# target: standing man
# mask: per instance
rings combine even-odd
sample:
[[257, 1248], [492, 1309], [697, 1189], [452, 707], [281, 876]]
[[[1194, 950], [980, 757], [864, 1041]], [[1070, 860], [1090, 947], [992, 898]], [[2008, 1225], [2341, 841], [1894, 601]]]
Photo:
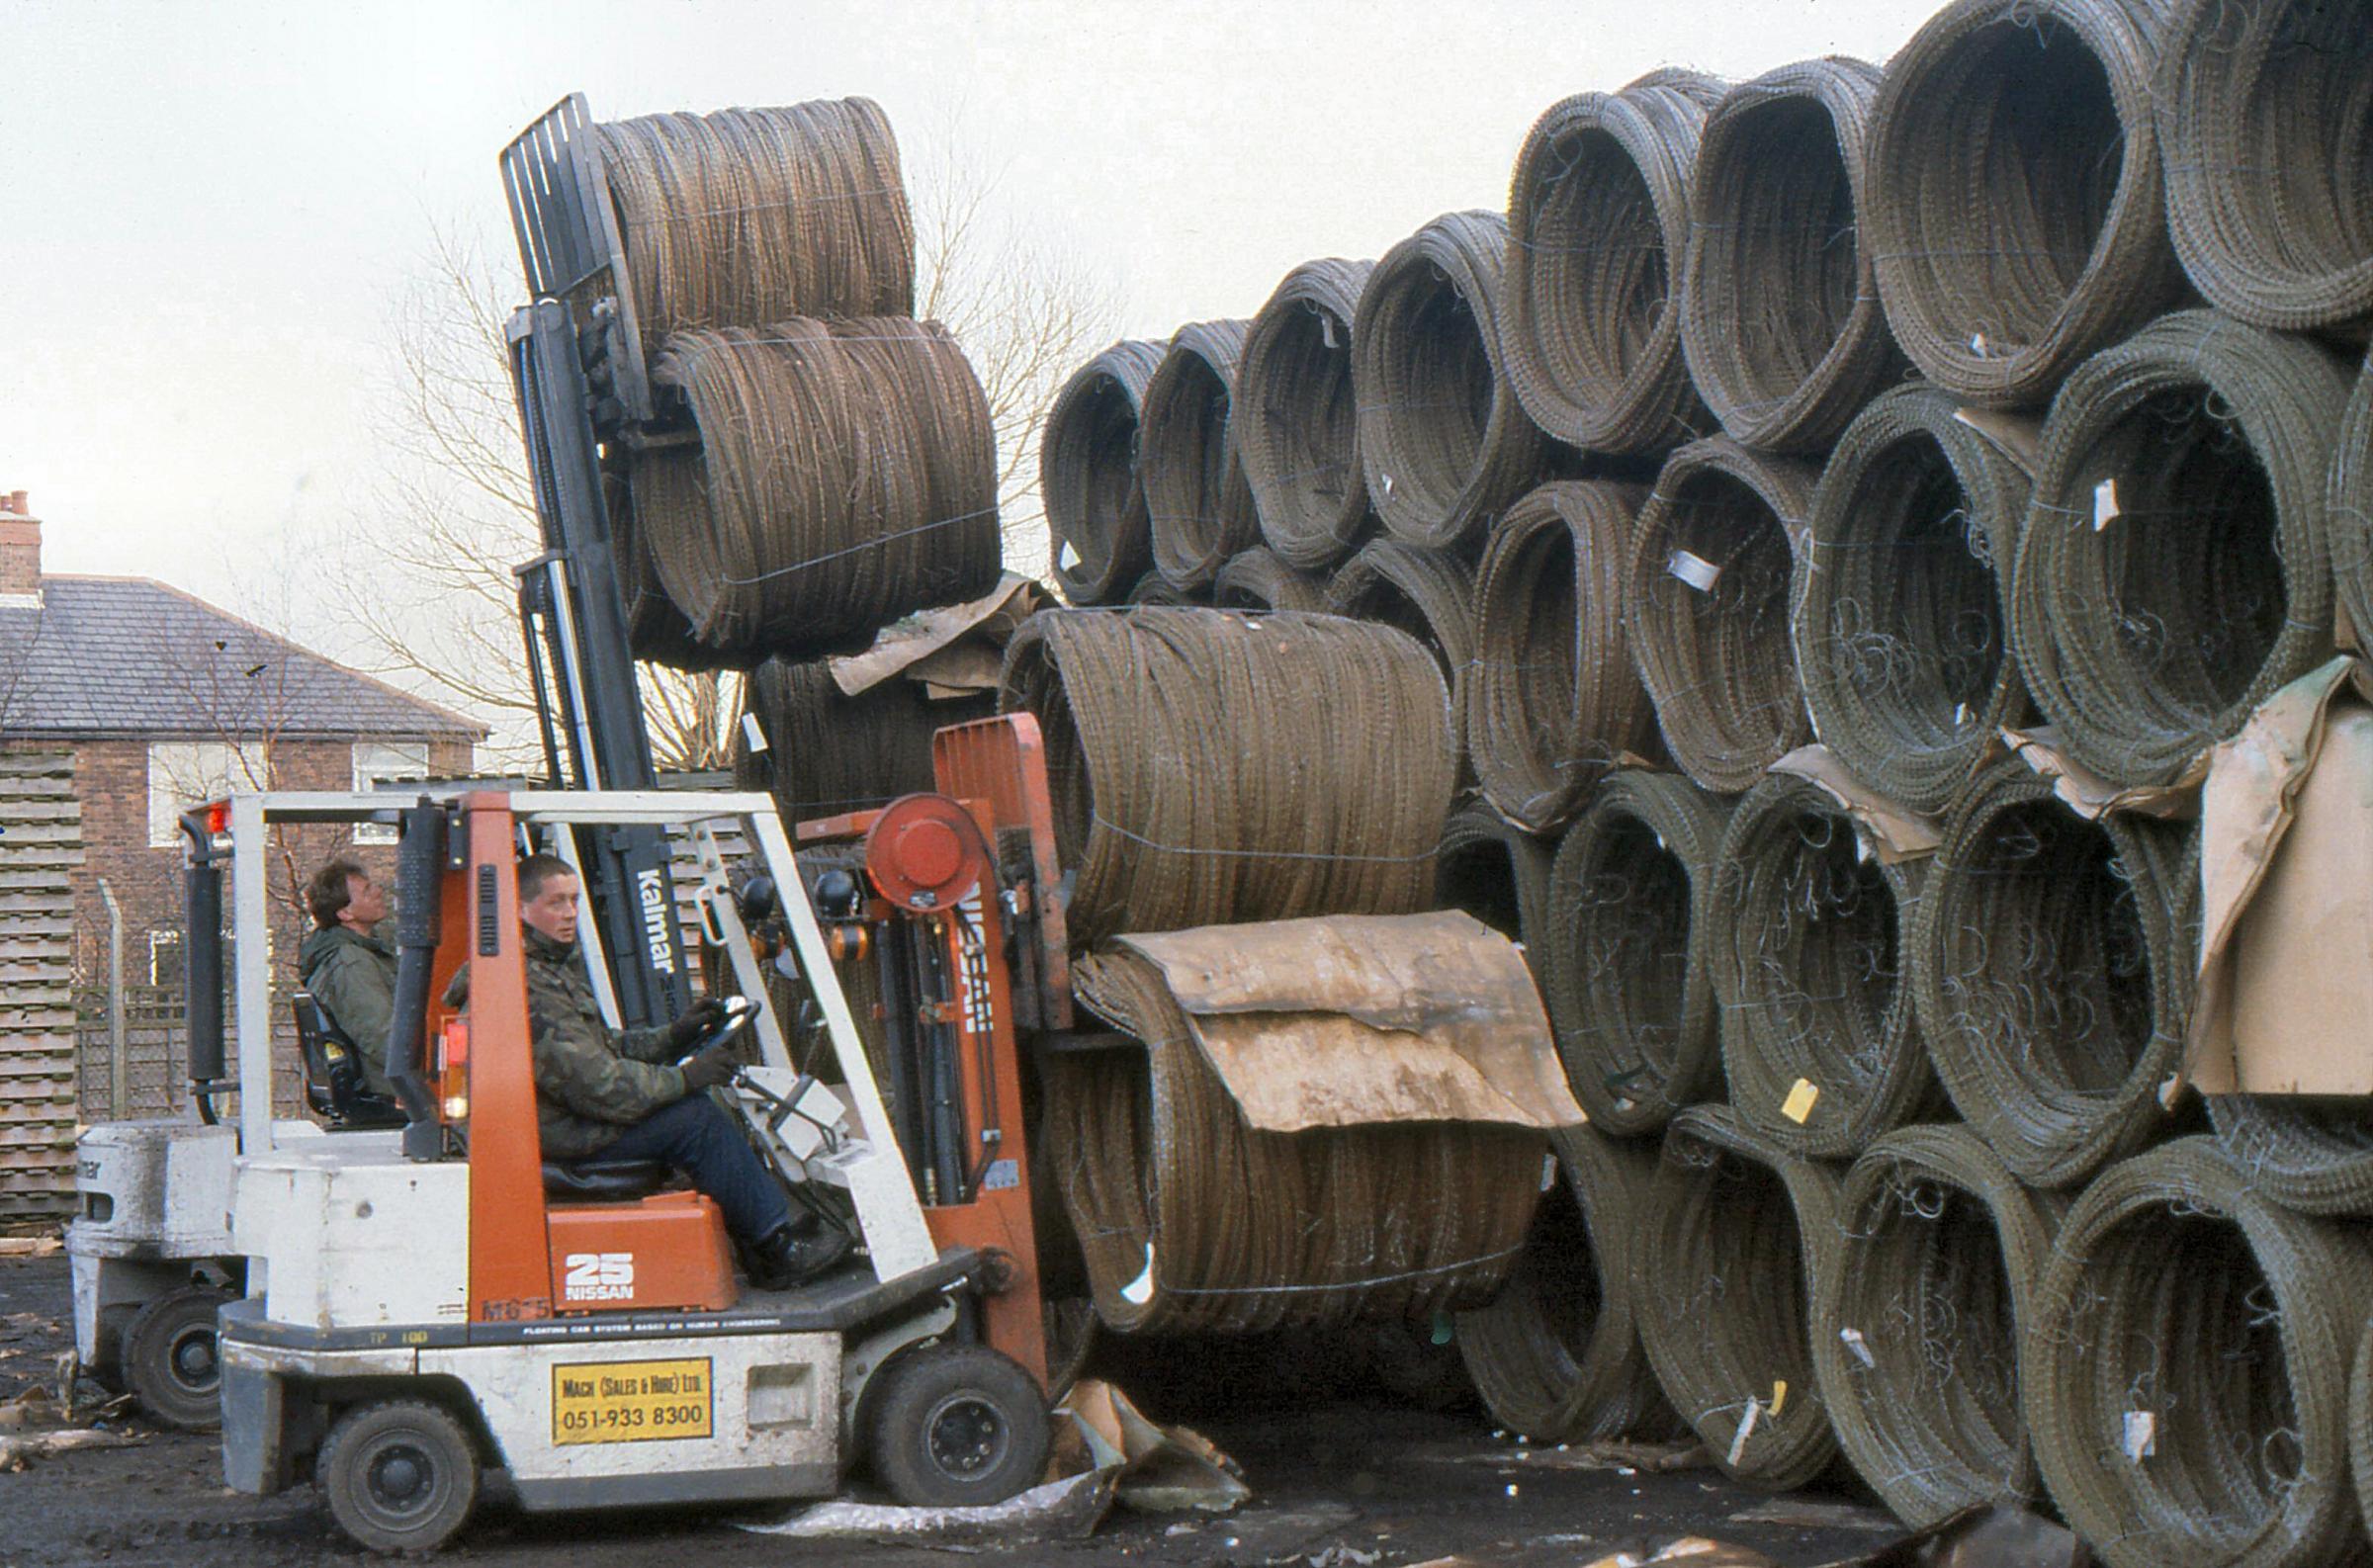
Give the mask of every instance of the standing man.
[[785, 1289], [830, 1267], [848, 1252], [848, 1237], [805, 1214], [796, 1220], [784, 1189], [726, 1111], [705, 1091], [729, 1082], [740, 1066], [729, 1045], [719, 1044], [678, 1065], [674, 1060], [724, 1017], [720, 1003], [705, 1000], [668, 1026], [613, 1032], [603, 1020], [576, 948], [579, 879], [564, 860], [538, 853], [519, 862], [517, 883], [523, 933], [532, 1054], [543, 1155], [549, 1161], [660, 1161], [676, 1169], [719, 1204], [729, 1229], [745, 1249], [752, 1281], [763, 1289]]
[[385, 1069], [397, 960], [393, 947], [374, 932], [390, 912], [386, 894], [355, 860], [340, 855], [321, 867], [308, 885], [305, 898], [316, 927], [300, 948], [299, 979], [356, 1054], [366, 1091], [392, 1101], [396, 1097]]

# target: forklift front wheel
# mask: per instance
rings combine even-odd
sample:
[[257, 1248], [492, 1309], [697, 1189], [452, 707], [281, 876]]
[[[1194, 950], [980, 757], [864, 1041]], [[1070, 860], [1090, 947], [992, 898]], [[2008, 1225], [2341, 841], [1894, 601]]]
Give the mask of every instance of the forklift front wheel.
[[1052, 1433], [1044, 1394], [1030, 1374], [1011, 1359], [984, 1346], [940, 1343], [906, 1351], [883, 1370], [871, 1405], [869, 1449], [874, 1477], [902, 1504], [918, 1507], [994, 1506], [1038, 1482], [1045, 1465]]
[[220, 1372], [217, 1342], [218, 1313], [225, 1298], [220, 1291], [194, 1285], [173, 1291], [142, 1306], [124, 1332], [119, 1352], [122, 1378], [144, 1415], [161, 1426], [184, 1431], [212, 1430], [220, 1424]]
[[443, 1408], [416, 1400], [389, 1400], [354, 1407], [338, 1419], [321, 1445], [315, 1470], [334, 1521], [348, 1536], [370, 1551], [385, 1553], [432, 1552], [442, 1547], [465, 1525], [475, 1506], [480, 1477], [473, 1445], [461, 1424]]

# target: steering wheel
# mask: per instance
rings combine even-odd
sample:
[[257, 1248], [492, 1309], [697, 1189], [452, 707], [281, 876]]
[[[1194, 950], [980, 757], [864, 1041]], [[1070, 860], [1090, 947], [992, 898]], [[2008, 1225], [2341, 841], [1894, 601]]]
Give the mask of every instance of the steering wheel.
[[675, 1060], [679, 1065], [731, 1039], [749, 1024], [758, 1013], [758, 1005], [747, 998], [735, 996], [719, 999], [726, 1013], [719, 1024], [702, 1035]]

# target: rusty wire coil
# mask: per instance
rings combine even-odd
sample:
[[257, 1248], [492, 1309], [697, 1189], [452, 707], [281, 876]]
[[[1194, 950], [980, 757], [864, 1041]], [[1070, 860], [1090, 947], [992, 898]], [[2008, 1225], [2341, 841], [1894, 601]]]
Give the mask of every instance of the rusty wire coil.
[[2035, 1281], [2044, 1264], [2066, 1200], [2033, 1192], [1967, 1126], [1933, 1125], [1900, 1129], [1880, 1139], [1857, 1160], [1842, 1183], [1837, 1260], [1812, 1307], [1810, 1348], [1825, 1405], [1845, 1457], [1901, 1521], [1920, 1528], [1978, 1505], [2035, 1506], [2043, 1500], [2019, 1393], [2019, 1350]]
[[1337, 569], [1328, 586], [1328, 611], [1338, 616], [1394, 627], [1417, 639], [1435, 654], [1450, 693], [1454, 741], [1463, 777], [1467, 766], [1464, 745], [1466, 692], [1475, 656], [1474, 574], [1471, 566], [1454, 555], [1413, 547], [1396, 539], [1373, 539]]
[[1759, 1133], [1796, 1154], [1818, 1158], [1851, 1158], [1886, 1131], [1941, 1112], [1945, 1100], [1919, 1028], [1908, 970], [1913, 930], [1928, 872], [1922, 860], [1888, 865], [1869, 850], [1846, 812], [1819, 785], [1776, 773], [1742, 797], [1719, 847], [1713, 908], [1724, 913], [1710, 945], [1716, 992], [1724, 1010], [1723, 1059], [1730, 1102]]
[[2181, 0], [2167, 36], [2157, 86], [2159, 134], [2166, 162], [2167, 204], [2173, 242], [2187, 274], [2208, 302], [2257, 325], [2288, 330], [2360, 325], [2373, 316], [2373, 192], [2362, 151], [2364, 129], [2373, 113], [2373, 32], [2362, 0]]
[[866, 98], [706, 114], [665, 114], [594, 126], [629, 273], [638, 327], [652, 353], [678, 329], [755, 326], [793, 318], [909, 315], [914, 309], [915, 234], [894, 134], [882, 108]]
[[1570, 1085], [1595, 1125], [1617, 1135], [1652, 1134], [1687, 1105], [1723, 1098], [1719, 1021], [1710, 957], [1716, 932], [1733, 915], [1714, 902], [1716, 865], [1728, 804], [1676, 775], [1626, 767], [1611, 774], [1563, 838], [1552, 866], [1543, 927], [1528, 941]]
[[1798, 566], [1794, 635], [1800, 677], [1814, 730], [1854, 776], [1902, 806], [1930, 814], [1946, 810], [1987, 756], [2002, 726], [2023, 718], [2025, 698], [2009, 637], [2011, 571], [2031, 490], [2026, 471], [1994, 441], [1956, 417], [1963, 405], [1951, 394], [1917, 383], [1885, 392], [1849, 425], [1823, 472], [1810, 506], [1807, 547]]
[[1677, 763], [1708, 788], [1730, 794], [1746, 789], [1775, 761], [1812, 739], [1790, 637], [1792, 583], [1818, 471], [1797, 461], [1752, 453], [1726, 437], [1712, 437], [1683, 448], [1668, 459], [1638, 521], [1627, 563], [1626, 610], [1631, 653], [1655, 708], [1663, 740]]
[[611, 551], [631, 651], [636, 658], [678, 669], [701, 671], [727, 667], [733, 660], [699, 643], [687, 618], [666, 594], [638, 522], [638, 499], [657, 516], [691, 515], [701, 506], [698, 465], [683, 460], [640, 463], [630, 473], [604, 472], [601, 482], [610, 529]]
[[1208, 592], [1194, 592], [1179, 589], [1164, 579], [1158, 572], [1148, 571], [1127, 591], [1125, 606], [1149, 606], [1173, 608], [1208, 606], [1211, 601]]
[[1524, 1251], [1498, 1296], [1489, 1304], [1457, 1315], [1453, 1332], [1458, 1350], [1488, 1412], [1502, 1427], [1538, 1441], [1581, 1441], [1660, 1436], [1676, 1424], [1646, 1359], [1633, 1310], [1631, 1250], [1655, 1170], [1654, 1144], [1620, 1143], [1583, 1126], [1553, 1135], [1561, 1177], [1542, 1201]]
[[702, 439], [697, 456], [664, 450], [641, 456], [640, 464], [696, 464], [699, 483], [674, 488], [688, 503], [659, 508], [653, 493], [638, 495], [638, 527], [663, 584], [703, 645], [726, 655], [817, 653], [860, 649], [889, 621], [916, 610], [964, 601], [995, 586], [1001, 566], [995, 441], [985, 394], [960, 349], [942, 327], [900, 316], [845, 321], [790, 320], [750, 329], [681, 332], [668, 339], [654, 368], [654, 383], [680, 390]]
[[1763, 451], [1824, 452], [1866, 402], [1903, 371], [1879, 303], [1870, 255], [1859, 226], [1870, 118], [1881, 78], [1880, 69], [1859, 59], [1830, 57], [1787, 65], [1730, 88], [1705, 122], [1690, 196], [1695, 220], [1678, 289], [1683, 350], [1696, 387], [1727, 435]]
[[1990, 766], [1947, 819], [1911, 936], [1912, 987], [1932, 1062], [1957, 1109], [2023, 1180], [2039, 1187], [2068, 1187], [2161, 1136], [2170, 1121], [2158, 1093], [2180, 1058], [2192, 999], [2198, 915], [2198, 867], [2187, 828], [2121, 813], [2088, 822], [2057, 801], [2051, 783], [2015, 757]]
[[1481, 802], [1470, 798], [1450, 814], [1438, 853], [1432, 908], [1462, 910], [1501, 934], [1524, 944], [1529, 965], [1539, 975], [1539, 951], [1534, 946], [1546, 927], [1552, 847], [1509, 824]]
[[1267, 547], [1257, 546], [1239, 552], [1222, 566], [1212, 585], [1214, 602], [1221, 608], [1257, 611], [1327, 612], [1328, 580], [1291, 567]]
[[2328, 534], [2334, 577], [2337, 608], [2347, 619], [2353, 640], [2361, 648], [2373, 643], [2373, 375], [2360, 370], [2335, 440], [2328, 497]]
[[1364, 1125], [1281, 1134], [1252, 1128], [1188, 1033], [1186, 1021], [1152, 962], [1123, 948], [1082, 957], [1072, 972], [1082, 1004], [1145, 1048], [1053, 1054], [1042, 1067], [1047, 1118], [1036, 1159], [1059, 1189], [1082, 1243], [1099, 1317], [1121, 1333], [1239, 1333], [1368, 1320], [1421, 1321], [1489, 1301], [1517, 1262], [1538, 1201], [1546, 1144], [1537, 1131], [1492, 1125], [1442, 1122]]
[[1142, 404], [1147, 386], [1164, 355], [1165, 344], [1124, 340], [1108, 346], [1067, 381], [1049, 409], [1039, 448], [1041, 484], [1056, 582], [1070, 604], [1086, 605], [1121, 602], [1152, 565], [1150, 527], [1138, 465]]
[[1301, 570], [1320, 571], [1337, 564], [1372, 528], [1372, 519], [1361, 458], [1352, 349], [1354, 320], [1374, 263], [1328, 258], [1304, 263], [1288, 274], [1252, 321], [1239, 366], [1234, 420], [1240, 459], [1255, 501], [1263, 538], [1283, 561]]
[[2182, 281], [2166, 231], [2162, 169], [2152, 101], [2153, 77], [2164, 38], [2160, 0], [1956, 0], [1933, 17], [1890, 62], [1873, 116], [1862, 222], [1889, 321], [1901, 348], [1937, 385], [1991, 407], [2040, 407], [2080, 361], [2135, 330], [2180, 298]]
[[2349, 1478], [2349, 1367], [2373, 1293], [2373, 1260], [2355, 1229], [2281, 1209], [2207, 1138], [2183, 1138], [2107, 1168], [2071, 1207], [2033, 1296], [2020, 1358], [2025, 1402], [2042, 1475], [2068, 1524], [2113, 1568], [2245, 1563], [2270, 1568], [2360, 1568], [2371, 1557]]
[[1529, 831], [1547, 832], [1565, 823], [1624, 754], [1655, 751], [1654, 711], [1630, 658], [1623, 602], [1627, 550], [1645, 492], [1634, 486], [1584, 480], [1544, 483], [1512, 505], [1490, 528], [1474, 591], [1474, 658], [1464, 695], [1466, 748], [1483, 791], [1502, 813]]
[[2253, 1185], [2289, 1209], [2322, 1215], [2373, 1220], [2373, 1120], [2363, 1102], [2285, 1094], [2219, 1094], [2205, 1097], [2211, 1124], [2227, 1155], [2246, 1173]]
[[1078, 869], [1067, 915], [1071, 938], [1085, 946], [1110, 933], [1331, 914], [1408, 914], [1426, 906], [1456, 771], [1446, 688], [1428, 653], [1391, 628], [1291, 613], [1253, 617], [1215, 610], [1147, 608], [1118, 611], [1047, 611], [1026, 622], [1007, 649], [1001, 708], [1034, 713], [1043, 733], [1061, 863]]
[[1142, 407], [1139, 466], [1150, 526], [1154, 566], [1173, 587], [1188, 593], [1207, 589], [1228, 558], [1260, 541], [1252, 494], [1239, 459], [1231, 412], [1247, 320], [1218, 320], [1190, 324], [1178, 330], [1146, 388]]
[[1698, 73], [1665, 69], [1611, 93], [1583, 93], [1544, 111], [1528, 134], [1511, 179], [1504, 337], [1508, 377], [1525, 408], [1541, 428], [1561, 441], [1599, 452], [1660, 454], [1703, 434], [1712, 423], [1683, 363], [1677, 284], [1692, 223], [1690, 182], [1707, 114], [1722, 96], [1723, 83]]
[[1388, 251], [1369, 275], [1354, 324], [1353, 347], [1359, 453], [1370, 503], [1392, 536], [1411, 545], [1445, 550], [1469, 545], [1493, 514], [1536, 480], [1549, 451], [1540, 431], [1519, 405], [1502, 363], [1503, 273], [1509, 252], [1509, 224], [1498, 213], [1464, 212], [1440, 217]]
[[1645, 1217], [1633, 1249], [1635, 1318], [1662, 1390], [1727, 1475], [1748, 1485], [1779, 1492], [1802, 1486], [1827, 1469], [1839, 1453], [1816, 1381], [1809, 1349], [1810, 1310], [1838, 1249], [1838, 1178], [1828, 1170], [1789, 1154], [1722, 1106], [1698, 1106], [1676, 1115], [1666, 1132]]
[[791, 661], [770, 658], [749, 672], [744, 710], [754, 717], [768, 743], [766, 751], [737, 753], [737, 783], [772, 792], [784, 823], [868, 809], [904, 794], [936, 789], [931, 739], [939, 728], [991, 716], [995, 699], [988, 694], [941, 700], [929, 698], [921, 683], [894, 676], [852, 696], [842, 693], [826, 660]]
[[2168, 315], [2085, 363], [2063, 389], [2044, 427], [2042, 452], [2014, 577], [2012, 642], [2028, 688], [2075, 762], [2117, 786], [2174, 785], [2209, 746], [2235, 734], [2260, 702], [2328, 657], [2333, 638], [2332, 562], [2326, 512], [2333, 443], [2350, 395], [2350, 369], [2314, 341], [2267, 332], [2209, 310]]

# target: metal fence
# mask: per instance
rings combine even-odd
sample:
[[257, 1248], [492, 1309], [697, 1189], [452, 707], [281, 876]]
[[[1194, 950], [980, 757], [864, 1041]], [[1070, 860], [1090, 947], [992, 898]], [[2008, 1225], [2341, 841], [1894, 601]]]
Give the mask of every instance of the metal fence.
[[[80, 1117], [85, 1122], [178, 1116], [189, 1110], [185, 1007], [182, 987], [170, 985], [127, 985], [122, 990], [124, 1069], [119, 1086], [109, 989], [105, 986], [83, 987], [75, 993]], [[275, 993], [273, 1007], [275, 1110], [282, 1114], [296, 1114], [303, 1100], [296, 1036], [285, 996]], [[226, 1017], [227, 1052], [234, 1067], [237, 1059], [236, 1022]], [[220, 1106], [227, 1111], [235, 1096]]]

